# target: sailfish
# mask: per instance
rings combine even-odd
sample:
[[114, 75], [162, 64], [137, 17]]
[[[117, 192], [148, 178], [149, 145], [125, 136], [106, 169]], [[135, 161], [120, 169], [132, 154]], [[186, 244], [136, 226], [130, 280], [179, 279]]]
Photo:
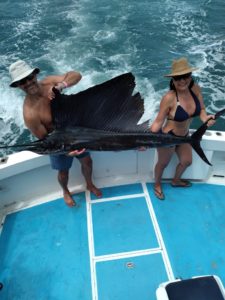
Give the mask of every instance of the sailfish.
[[207, 129], [207, 124], [205, 123], [196, 131], [191, 136], [179, 137], [164, 133], [150, 133], [148, 121], [138, 125], [138, 123], [144, 113], [144, 101], [138, 91], [134, 93], [135, 85], [135, 76], [130, 72], [118, 76], [100, 84], [96, 85], [78, 93], [69, 95], [62, 94], [56, 89], [54, 89], [55, 97], [51, 102], [51, 109], [54, 127], [54, 130], [42, 139], [25, 144], [19, 144], [4, 146], [0, 147], [1, 149], [13, 148], [17, 151], [27, 150], [40, 154], [46, 154], [69, 153], [70, 151], [84, 149], [98, 151], [113, 151], [137, 149], [141, 147], [152, 148], [172, 146], [185, 143], [189, 143], [201, 158], [207, 164], [211, 165], [204, 153], [200, 144], [202, 137]]

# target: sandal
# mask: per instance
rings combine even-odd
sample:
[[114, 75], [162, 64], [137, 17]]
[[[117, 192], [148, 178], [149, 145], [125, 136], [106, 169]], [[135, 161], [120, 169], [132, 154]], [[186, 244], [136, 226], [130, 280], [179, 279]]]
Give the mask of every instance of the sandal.
[[164, 200], [165, 198], [163, 191], [160, 191], [156, 188], [154, 188], [154, 193], [156, 197], [160, 200]]
[[185, 180], [181, 179], [179, 183], [175, 183], [171, 182], [171, 186], [174, 187], [178, 187], [185, 188], [193, 186], [192, 185], [192, 184], [189, 180]]

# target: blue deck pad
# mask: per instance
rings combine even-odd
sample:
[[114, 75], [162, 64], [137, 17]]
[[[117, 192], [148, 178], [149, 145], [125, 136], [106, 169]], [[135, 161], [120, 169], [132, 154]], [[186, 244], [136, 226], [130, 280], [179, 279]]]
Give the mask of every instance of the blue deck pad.
[[[142, 185], [139, 183], [135, 184], [131, 184], [127, 185], [117, 186], [102, 188], [101, 190], [103, 194], [103, 198], [106, 198], [123, 196], [143, 193]], [[100, 199], [97, 197], [93, 194], [91, 194], [91, 199], [93, 200]]]
[[87, 237], [86, 212], [86, 205], [83, 193], [76, 196], [76, 200], [79, 204], [79, 208], [68, 208], [62, 199], [51, 202], [27, 209], [7, 216], [0, 239], [0, 281], [4, 283], [4, 287], [0, 293], [0, 299], [19, 300], [44, 300], [49, 299], [60, 300], [64, 299], [68, 300], [73, 299], [91, 300], [91, 289], [88, 244]]
[[[96, 203], [92, 205], [92, 214], [94, 235], [95, 255], [103, 255], [116, 253], [154, 248], [158, 247], [158, 243], [156, 239], [155, 233], [147, 206], [146, 201], [144, 197], [137, 198], [131, 198], [100, 203]], [[122, 191], [124, 189], [120, 187]]]
[[[125, 259], [120, 259], [112, 261], [99, 262], [96, 266], [98, 282], [97, 281], [98, 288], [99, 300], [139, 300], [156, 300], [155, 292], [159, 284], [168, 280], [163, 263], [162, 258], [160, 254], [153, 254], [137, 257], [133, 257]], [[128, 269], [128, 265], [133, 266]]]
[[225, 186], [201, 184], [194, 183], [192, 187], [188, 188], [174, 188], [167, 184], [162, 185], [166, 197], [165, 201], [160, 201], [154, 196], [152, 184], [148, 184], [148, 187], [158, 221], [167, 249], [175, 277], [190, 278], [188, 277], [209, 274], [214, 274], [219, 276], [225, 284], [225, 203], [224, 199], [225, 191]]

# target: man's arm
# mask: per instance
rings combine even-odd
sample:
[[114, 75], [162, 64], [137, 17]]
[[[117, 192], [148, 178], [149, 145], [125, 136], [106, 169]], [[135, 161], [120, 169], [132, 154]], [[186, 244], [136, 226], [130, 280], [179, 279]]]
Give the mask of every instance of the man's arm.
[[62, 75], [54, 75], [46, 77], [42, 82], [44, 84], [51, 84], [57, 88], [61, 90], [65, 88], [70, 87], [76, 84], [80, 81], [82, 77], [80, 73], [75, 71], [70, 71]]
[[42, 79], [42, 84], [50, 86], [48, 93], [48, 99], [51, 100], [56, 96], [52, 90], [53, 87], [57, 88], [60, 92], [64, 89], [72, 86], [76, 84], [80, 81], [82, 77], [80, 73], [74, 71], [70, 71], [62, 75], [54, 75], [46, 77], [43, 81]]

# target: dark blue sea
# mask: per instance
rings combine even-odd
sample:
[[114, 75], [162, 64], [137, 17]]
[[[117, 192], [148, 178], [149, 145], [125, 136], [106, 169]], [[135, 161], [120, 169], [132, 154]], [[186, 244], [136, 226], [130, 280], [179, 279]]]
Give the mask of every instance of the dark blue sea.
[[[136, 76], [136, 90], [140, 91], [145, 101], [145, 113], [142, 120], [153, 119], [157, 111], [161, 97], [168, 88], [168, 79], [162, 75], [169, 73], [172, 60], [179, 58], [183, 56], [187, 57], [192, 65], [200, 69], [195, 74], [195, 78], [202, 88], [205, 104], [209, 113], [214, 113], [225, 107], [225, 0], [219, 0], [141, 0], [137, 1], [131, 0], [94, 0], [56, 0], [52, 1], [46, 0], [10, 0], [5, 1], [0, 0], [0, 32], [1, 36], [0, 51], [0, 92], [1, 96], [0, 105], [0, 144], [8, 144], [28, 141], [34, 139], [23, 124], [22, 107], [24, 94], [16, 89], [9, 88], [10, 79], [8, 72], [9, 65], [18, 59], [26, 60], [30, 64], [41, 69], [40, 79], [51, 74], [61, 74], [72, 69], [81, 72], [83, 77], [80, 83], [66, 92], [75, 93], [102, 82], [120, 74], [131, 71]], [[217, 130], [225, 130], [225, 116], [219, 119], [212, 129]], [[196, 120], [191, 127], [195, 128], [200, 124]]]

